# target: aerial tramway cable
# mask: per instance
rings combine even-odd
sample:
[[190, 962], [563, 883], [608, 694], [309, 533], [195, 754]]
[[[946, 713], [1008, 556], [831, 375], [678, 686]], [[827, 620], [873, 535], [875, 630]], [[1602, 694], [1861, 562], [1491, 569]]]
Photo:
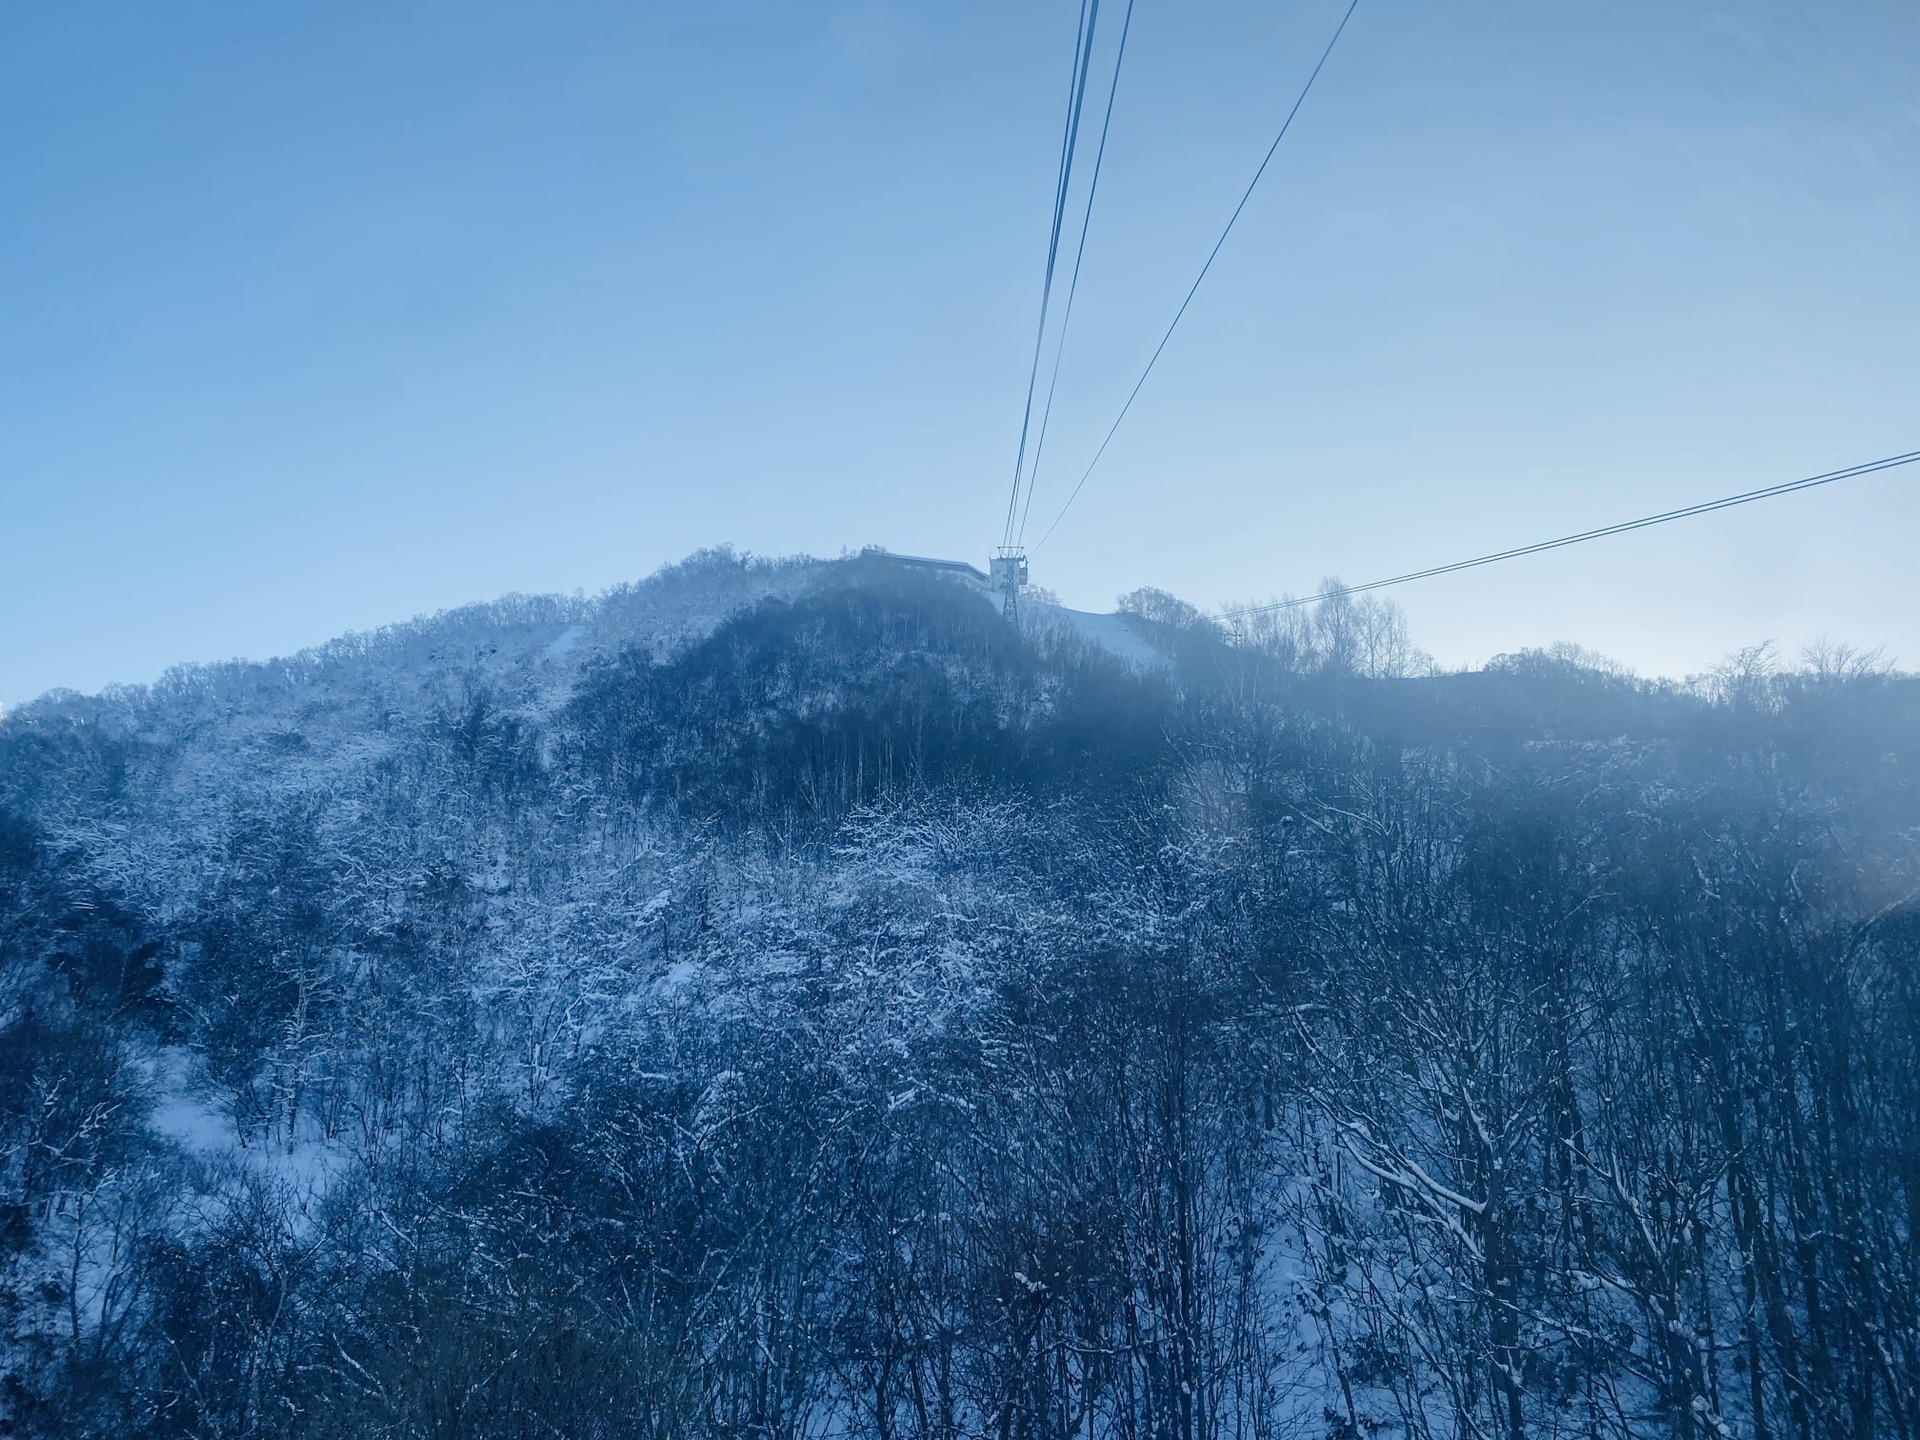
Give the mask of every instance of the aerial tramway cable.
[[[1133, 10], [1133, 0], [1127, 3], [1078, 240], [1031, 468], [1026, 462], [1039, 369], [1097, 22], [1099, 0], [1082, 0], [1037, 331], [1002, 548], [1007, 553], [1023, 540], [1048, 427], [1109, 131]], [[1920, 462], [1920, 449], [1808, 477], [1523, 546], [1306, 596], [1228, 610], [1231, 618], [1289, 610], [1344, 595], [1368, 592], [1567, 547]], [[1350, 0], [1344, 14], [1142, 372], [1068, 498], [1033, 548], [1037, 551], [1054, 533], [1103, 457], [1205, 279], [1351, 19], [1359, 0]]]
[[1039, 366], [1043, 350], [1049, 306], [1072, 171], [1100, 0], [1082, 0], [1068, 104], [1056, 182], [1056, 189], [1040, 311], [1012, 489], [1003, 536], [1003, 547], [1013, 543]]
[[1135, 0], [1128, 0], [1118, 43], [1100, 135], [1083, 214], [1070, 282], [1057, 339], [1055, 355], [1032, 463], [1027, 472], [1025, 501], [1021, 508], [1019, 534], [1023, 535], [1037, 482], [1062, 360], [1066, 335], [1070, 325], [1095, 197], [1100, 179], [1121, 68], [1124, 61]]
[[1809, 477], [1549, 540], [1383, 579], [1268, 604], [1234, 608], [1227, 613], [1233, 617], [1283, 611], [1327, 600], [1335, 595], [1366, 592], [1539, 553], [1758, 501], [1920, 461], [1920, 449]]
[[1098, 449], [1063, 506], [1033, 549], [1037, 551], [1055, 531], [1104, 454], [1192, 301], [1307, 97], [1357, 7], [1358, 0], [1350, 0], [1347, 9], [1228, 221], [1152, 355]]

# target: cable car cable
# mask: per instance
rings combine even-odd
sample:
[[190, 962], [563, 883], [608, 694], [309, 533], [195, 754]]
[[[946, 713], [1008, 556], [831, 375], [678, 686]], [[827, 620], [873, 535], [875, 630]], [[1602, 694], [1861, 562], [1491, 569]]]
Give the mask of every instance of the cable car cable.
[[1065, 503], [1034, 548], [1038, 550], [1054, 532], [1099, 462], [1185, 313], [1300, 109], [1357, 7], [1358, 0], [1352, 0], [1270, 147], [1155, 350], [1097, 451]]
[[1035, 445], [1032, 465], [1028, 468], [1026, 499], [1021, 511], [1018, 538], [1023, 538], [1040, 467], [1062, 360], [1066, 335], [1070, 325], [1095, 196], [1101, 175], [1120, 73], [1126, 50], [1135, 0], [1128, 0], [1121, 30], [1077, 247], [1041, 423]]
[[1356, 594], [1496, 563], [1758, 501], [1920, 461], [1920, 449], [1801, 479], [1524, 546], [1357, 585], [1341, 587], [1305, 597], [1227, 610], [1231, 618], [1288, 610], [1323, 601], [1337, 594]]
[[1040, 311], [1015, 472], [1003, 536], [1003, 546], [1012, 544], [1018, 508], [1038, 373], [1069, 188], [1100, 0], [1082, 0], [1070, 88], [1068, 111], [1064, 128]]

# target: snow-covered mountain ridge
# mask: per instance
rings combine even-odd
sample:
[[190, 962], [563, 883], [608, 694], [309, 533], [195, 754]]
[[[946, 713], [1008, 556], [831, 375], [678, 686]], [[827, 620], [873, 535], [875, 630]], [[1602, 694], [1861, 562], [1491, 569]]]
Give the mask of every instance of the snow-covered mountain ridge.
[[710, 554], [597, 600], [510, 598], [263, 664], [196, 667], [102, 697], [49, 696], [0, 721], [0, 1256], [6, 1426], [45, 1435], [1168, 1436], [1911, 1434], [1920, 1403], [1913, 1218], [1920, 1196], [1920, 685], [1841, 656], [1776, 673], [1749, 657], [1690, 687], [1638, 682], [1567, 653], [1517, 656], [1468, 675], [1421, 673], [1394, 614], [1337, 602], [1284, 624], [1230, 626], [1148, 591], [1107, 617], [1024, 601], [1018, 627], [970, 586], [879, 560], [763, 562]]

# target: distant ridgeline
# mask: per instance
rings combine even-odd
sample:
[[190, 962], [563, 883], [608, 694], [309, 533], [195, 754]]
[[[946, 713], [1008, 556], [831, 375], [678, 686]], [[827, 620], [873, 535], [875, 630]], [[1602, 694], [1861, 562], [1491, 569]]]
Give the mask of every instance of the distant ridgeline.
[[513, 598], [345, 640], [278, 662], [183, 668], [153, 687], [47, 696], [0, 721], [0, 1433], [55, 1436], [812, 1437], [1796, 1437], [1920, 1437], [1920, 682], [1830, 651], [1791, 671], [1750, 654], [1688, 685], [1639, 681], [1571, 651], [1517, 655], [1472, 673], [1434, 674], [1391, 606], [1338, 593], [1317, 608], [1220, 623], [1152, 590], [1099, 617], [1023, 597], [1013, 624], [978, 577], [879, 556], [769, 563], [713, 552], [598, 599]]

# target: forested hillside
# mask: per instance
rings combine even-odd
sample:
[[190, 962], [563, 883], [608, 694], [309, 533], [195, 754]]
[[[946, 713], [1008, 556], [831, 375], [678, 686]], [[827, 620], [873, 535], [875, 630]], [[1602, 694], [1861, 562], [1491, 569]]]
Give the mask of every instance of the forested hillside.
[[519, 1437], [1250, 1440], [1254, 1437], [1920, 1437], [1920, 682], [1830, 650], [1793, 669], [1751, 654], [1689, 684], [1639, 681], [1575, 651], [1515, 655], [1471, 673], [1431, 673], [1388, 608], [1339, 597], [1293, 622], [1224, 626], [1150, 591], [1129, 598], [1125, 658], [1036, 606], [1016, 629], [975, 588], [878, 561], [764, 563], [715, 554], [598, 600], [506, 600], [265, 664], [186, 668], [151, 687], [46, 697], [0, 720], [0, 1432], [34, 1436]]

